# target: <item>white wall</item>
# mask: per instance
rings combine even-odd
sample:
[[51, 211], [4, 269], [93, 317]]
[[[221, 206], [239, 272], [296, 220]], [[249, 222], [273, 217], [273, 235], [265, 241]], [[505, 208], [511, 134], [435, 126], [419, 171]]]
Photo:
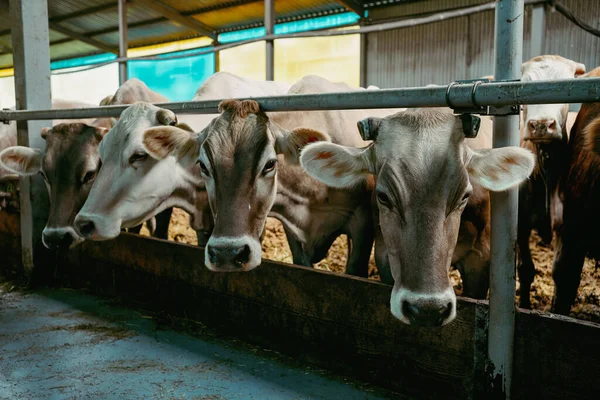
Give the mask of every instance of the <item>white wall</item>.
[[77, 72], [78, 68], [74, 68], [72, 73], [57, 75], [52, 75], [51, 79], [52, 91], [52, 98], [57, 99], [75, 101], [80, 101], [93, 104], [99, 104], [102, 99], [109, 95], [114, 94], [119, 87], [118, 76], [118, 64], [115, 63], [85, 71]]
[[15, 102], [14, 80], [13, 76], [6, 77], [0, 78], [0, 108], [11, 108], [15, 106], [16, 100]]
[[[52, 91], [52, 98], [57, 99], [75, 101], [79, 101], [94, 104], [99, 104], [101, 100], [107, 96], [115, 93], [119, 86], [118, 81], [118, 68], [117, 64], [111, 64], [105, 66], [85, 71], [77, 72], [78, 68], [74, 68], [72, 73], [57, 75], [52, 75], [51, 79]], [[8, 77], [0, 78], [0, 108], [9, 108], [15, 106], [14, 76]]]

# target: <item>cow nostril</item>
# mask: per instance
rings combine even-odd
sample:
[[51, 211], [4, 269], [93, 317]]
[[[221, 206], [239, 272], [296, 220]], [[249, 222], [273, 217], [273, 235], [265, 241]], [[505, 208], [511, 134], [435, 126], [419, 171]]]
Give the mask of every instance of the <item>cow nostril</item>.
[[556, 121], [554, 119], [547, 121], [547, 125], [549, 129], [555, 129], [556, 127]]
[[250, 249], [248, 245], [244, 245], [243, 247], [238, 250], [237, 254], [234, 259], [235, 264], [240, 267], [241, 267], [249, 261], [250, 255]]
[[537, 121], [531, 120], [528, 123], [529, 129], [533, 131], [535, 131], [537, 125]]
[[86, 238], [90, 238], [93, 234], [95, 230], [95, 226], [93, 222], [91, 221], [80, 221], [77, 225], [78, 229], [82, 236]]
[[445, 320], [446, 320], [451, 316], [452, 312], [453, 306], [451, 302], [450, 302], [445, 306], [441, 306], [439, 310], [440, 312], [440, 317], [438, 320], [438, 325], [442, 325]]
[[408, 301], [404, 301], [402, 305], [403, 312], [406, 317], [410, 319], [411, 319], [418, 316], [420, 312], [419, 308], [415, 305], [410, 304]]
[[207, 249], [208, 254], [210, 262], [214, 264], [216, 264], [218, 261], [218, 251], [212, 246], [208, 246]]

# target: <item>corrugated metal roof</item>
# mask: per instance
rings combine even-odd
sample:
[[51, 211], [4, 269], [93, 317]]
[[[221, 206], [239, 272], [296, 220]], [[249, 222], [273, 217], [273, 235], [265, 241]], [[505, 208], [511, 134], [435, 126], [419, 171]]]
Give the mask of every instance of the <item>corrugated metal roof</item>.
[[[115, 50], [118, 46], [118, 0], [47, 0], [51, 27], [50, 36], [52, 59], [76, 57], [105, 52], [107, 46]], [[172, 8], [185, 17], [199, 21], [208, 26], [215, 33], [263, 25], [264, 7], [264, 0], [152, 0], [155, 2]], [[128, 35], [130, 47], [144, 46], [201, 36], [198, 32], [177, 22], [169, 20], [161, 13], [137, 1], [128, 1]], [[330, 0], [275, 0], [275, 15], [278, 22], [307, 18], [347, 11], [344, 3], [363, 4], [362, 0], [353, 0], [349, 2]], [[12, 63], [11, 57], [10, 20], [7, 0], [0, 0], [0, 68], [10, 67]], [[84, 36], [101, 44], [104, 50], [71, 38], [65, 30]], [[53, 25], [61, 28], [62, 34], [51, 29]]]

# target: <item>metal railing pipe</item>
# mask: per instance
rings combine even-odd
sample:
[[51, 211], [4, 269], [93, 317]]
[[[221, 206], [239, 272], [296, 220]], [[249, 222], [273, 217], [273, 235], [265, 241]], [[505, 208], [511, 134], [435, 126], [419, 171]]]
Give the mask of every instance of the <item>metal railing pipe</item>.
[[[417, 107], [437, 107], [470, 108], [483, 105], [496, 106], [505, 106], [525, 104], [550, 104], [592, 102], [600, 102], [600, 78], [581, 78], [559, 81], [510, 82], [470, 83], [456, 83], [444, 86], [431, 86], [396, 89], [366, 90], [332, 93], [290, 95], [254, 98], [265, 111], [301, 111]], [[35, 110], [0, 110], [0, 121], [17, 120], [64, 119], [107, 117], [118, 117], [127, 106], [123, 105], [73, 109]], [[161, 107], [170, 109], [177, 113], [186, 114], [202, 114], [217, 113], [217, 107], [221, 100], [197, 101], [165, 103], [156, 103]]]

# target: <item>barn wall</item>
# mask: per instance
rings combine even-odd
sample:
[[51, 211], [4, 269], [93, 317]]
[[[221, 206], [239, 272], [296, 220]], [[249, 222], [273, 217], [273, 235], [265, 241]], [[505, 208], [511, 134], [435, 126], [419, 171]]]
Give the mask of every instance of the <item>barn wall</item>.
[[[432, 83], [445, 84], [457, 79], [470, 79], [493, 74], [494, 70], [494, 10], [410, 28], [368, 34], [367, 59], [367, 83], [385, 88], [423, 85]], [[600, 39], [584, 31], [569, 21], [559, 13], [547, 10], [544, 46], [544, 54], [559, 54], [577, 61], [585, 63], [589, 70], [600, 64]], [[448, 2], [433, 0], [373, 9], [369, 16], [369, 23], [377, 23], [447, 9], [467, 7], [488, 1], [462, 0]], [[600, 28], [600, 9], [591, 2], [583, 0], [564, 0], [564, 4], [591, 25]], [[532, 6], [527, 6], [525, 11], [523, 57], [524, 61], [538, 54], [532, 54], [531, 45], [531, 18]]]

